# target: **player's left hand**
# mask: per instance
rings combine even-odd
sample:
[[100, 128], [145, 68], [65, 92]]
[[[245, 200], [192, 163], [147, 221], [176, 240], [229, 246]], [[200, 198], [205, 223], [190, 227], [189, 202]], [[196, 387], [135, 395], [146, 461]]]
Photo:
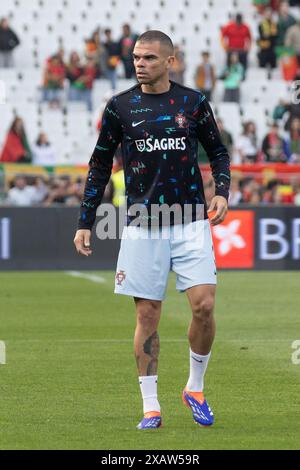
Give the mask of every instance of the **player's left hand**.
[[216, 211], [215, 215], [210, 219], [211, 224], [213, 225], [217, 225], [223, 222], [226, 216], [228, 209], [228, 204], [226, 199], [222, 196], [214, 196], [211, 202], [210, 206], [208, 210], [208, 214], [212, 213], [212, 212]]

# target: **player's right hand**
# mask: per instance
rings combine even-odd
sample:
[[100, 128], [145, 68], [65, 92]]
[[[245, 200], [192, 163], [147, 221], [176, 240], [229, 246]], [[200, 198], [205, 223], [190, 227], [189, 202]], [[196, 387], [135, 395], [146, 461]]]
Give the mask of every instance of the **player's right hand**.
[[80, 254], [86, 256], [90, 256], [92, 253], [92, 249], [91, 251], [90, 246], [91, 230], [87, 229], [78, 229], [75, 235], [74, 242], [76, 249], [79, 255]]

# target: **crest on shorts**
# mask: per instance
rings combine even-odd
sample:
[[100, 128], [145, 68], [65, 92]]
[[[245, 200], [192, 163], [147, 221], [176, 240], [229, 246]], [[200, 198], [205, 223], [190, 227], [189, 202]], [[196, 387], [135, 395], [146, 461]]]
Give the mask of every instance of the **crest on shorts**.
[[115, 277], [117, 282], [117, 285], [122, 287], [122, 284], [125, 279], [126, 279], [126, 275], [124, 271], [122, 270], [118, 271]]
[[186, 117], [182, 114], [184, 113], [178, 113], [175, 117], [175, 121], [178, 125], [179, 128], [186, 128], [188, 123]]

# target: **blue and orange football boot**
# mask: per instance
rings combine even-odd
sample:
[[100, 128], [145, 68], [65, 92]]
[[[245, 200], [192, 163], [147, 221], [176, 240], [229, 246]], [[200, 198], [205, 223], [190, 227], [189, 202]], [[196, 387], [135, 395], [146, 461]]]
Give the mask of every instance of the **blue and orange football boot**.
[[162, 427], [162, 421], [160, 412], [148, 412], [144, 414], [144, 417], [137, 427], [137, 429], [142, 430], [149, 429], [153, 429]]
[[199, 424], [203, 426], [211, 426], [214, 422], [214, 418], [213, 413], [207, 402], [204, 397], [203, 392], [191, 392], [184, 389], [182, 394], [182, 398], [183, 402], [187, 407], [191, 409], [194, 421]]

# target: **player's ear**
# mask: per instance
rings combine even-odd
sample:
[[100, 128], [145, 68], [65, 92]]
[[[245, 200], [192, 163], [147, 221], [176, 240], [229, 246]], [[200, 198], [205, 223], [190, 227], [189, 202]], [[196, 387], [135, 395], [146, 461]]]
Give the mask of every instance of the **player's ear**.
[[167, 60], [168, 60], [168, 68], [171, 68], [174, 63], [175, 57], [176, 56], [169, 56]]

